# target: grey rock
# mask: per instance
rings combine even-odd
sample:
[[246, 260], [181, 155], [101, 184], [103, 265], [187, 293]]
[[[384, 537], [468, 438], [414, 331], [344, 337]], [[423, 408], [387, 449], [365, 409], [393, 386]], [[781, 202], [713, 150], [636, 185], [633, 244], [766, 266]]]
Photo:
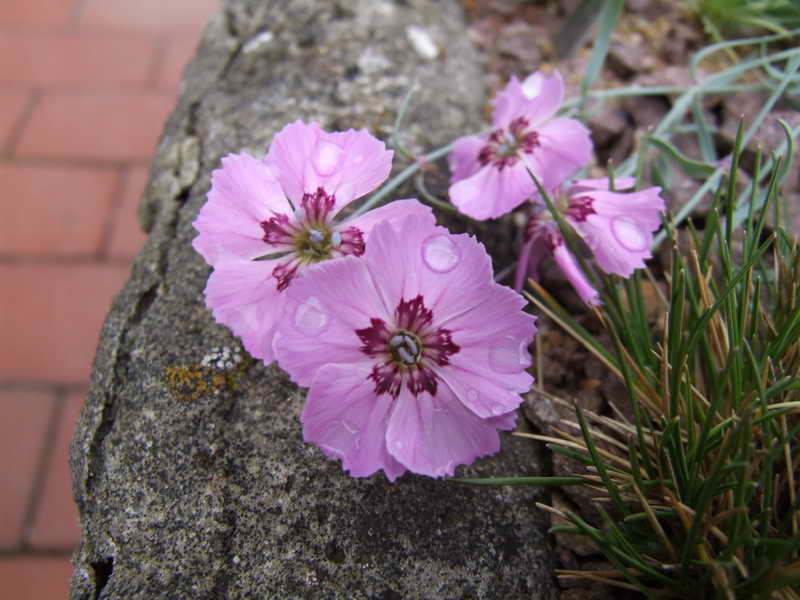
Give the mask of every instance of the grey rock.
[[641, 49], [629, 43], [613, 42], [610, 46], [608, 53], [608, 66], [619, 76], [624, 79], [629, 79], [642, 70], [642, 56]]
[[[327, 129], [366, 127], [384, 139], [392, 131], [396, 110], [415, 77], [419, 83], [402, 138], [411, 151], [431, 150], [460, 134], [481, 129], [480, 108], [485, 100], [474, 55], [457, 1], [309, 0], [278, 1], [229, 0], [207, 26], [199, 51], [185, 73], [179, 103], [166, 125], [139, 214], [150, 235], [104, 325], [89, 393], [71, 448], [71, 470], [84, 535], [74, 557], [71, 599], [205, 598], [555, 598], [551, 554], [545, 537], [546, 519], [532, 507], [542, 491], [530, 488], [476, 488], [407, 474], [391, 486], [382, 475], [353, 480], [316, 448], [303, 443], [299, 418], [304, 397], [278, 368], [245, 358], [236, 364], [217, 365], [218, 354], [240, 350], [238, 341], [205, 309], [202, 292], [210, 270], [189, 245], [195, 233], [191, 225], [208, 191], [210, 174], [224, 154], [245, 150], [261, 156], [273, 134], [294, 119], [316, 120]], [[459, 471], [460, 476], [530, 475], [541, 473], [542, 455], [532, 441], [505, 436], [502, 453]], [[421, 27], [440, 51], [436, 57], [420, 56], [405, 33], [410, 26]]]

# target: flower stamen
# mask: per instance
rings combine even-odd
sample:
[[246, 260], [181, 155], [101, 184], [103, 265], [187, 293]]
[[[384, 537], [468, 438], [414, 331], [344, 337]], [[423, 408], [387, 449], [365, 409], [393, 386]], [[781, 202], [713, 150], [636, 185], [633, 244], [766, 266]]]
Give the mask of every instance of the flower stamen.
[[416, 365], [420, 361], [422, 354], [422, 346], [418, 337], [410, 332], [400, 330], [394, 335], [389, 340], [390, 351], [394, 360], [406, 366], [411, 366]]

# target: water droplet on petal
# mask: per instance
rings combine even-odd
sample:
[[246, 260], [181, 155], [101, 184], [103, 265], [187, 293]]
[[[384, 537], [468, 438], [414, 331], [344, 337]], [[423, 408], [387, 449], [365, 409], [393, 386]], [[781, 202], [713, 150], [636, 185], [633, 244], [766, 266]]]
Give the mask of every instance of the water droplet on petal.
[[506, 406], [498, 403], [492, 406], [491, 411], [492, 415], [497, 416], [505, 414], [511, 410]]
[[468, 398], [471, 402], [475, 402], [478, 400], [479, 396], [478, 392], [472, 388], [468, 388], [467, 393]]
[[543, 83], [543, 78], [541, 74], [535, 73], [524, 80], [521, 86], [524, 95], [528, 100], [533, 99], [538, 96], [541, 91]]
[[531, 365], [531, 359], [528, 350], [526, 340], [515, 336], [508, 335], [500, 338], [491, 345], [489, 351], [489, 363], [491, 368], [498, 373], [505, 374], [514, 374], [519, 372]]
[[627, 250], [639, 252], [647, 249], [650, 243], [649, 236], [636, 221], [631, 217], [622, 215], [612, 218], [610, 224], [613, 234], [618, 242]]
[[344, 151], [335, 144], [323, 140], [318, 142], [312, 161], [314, 168], [319, 175], [326, 176], [332, 174], [336, 169], [340, 163], [344, 155]]
[[320, 301], [314, 297], [310, 297], [301, 303], [297, 308], [294, 315], [294, 324], [296, 329], [307, 336], [312, 336], [320, 334], [327, 328], [330, 318]]
[[446, 273], [452, 270], [457, 266], [461, 259], [461, 251], [448, 234], [436, 234], [426, 239], [422, 245], [422, 257], [424, 262], [428, 268], [435, 272], [442, 273]]

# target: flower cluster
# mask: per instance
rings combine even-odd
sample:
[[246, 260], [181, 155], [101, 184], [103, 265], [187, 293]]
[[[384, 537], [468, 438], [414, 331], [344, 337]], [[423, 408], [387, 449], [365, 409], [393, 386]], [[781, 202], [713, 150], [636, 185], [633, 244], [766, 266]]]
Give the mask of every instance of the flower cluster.
[[383, 219], [396, 220], [410, 214], [429, 214], [430, 210], [414, 200], [400, 200], [351, 219], [338, 219], [340, 211], [355, 199], [372, 191], [386, 179], [391, 168], [392, 153], [366, 131], [326, 133], [318, 125], [296, 122], [288, 125], [276, 135], [263, 162], [247, 154], [232, 154], [222, 159], [222, 168], [213, 172], [208, 199], [194, 224], [199, 233], [192, 245], [214, 269], [205, 291], [207, 303], [217, 321], [230, 327], [251, 354], [268, 362], [274, 361], [273, 340], [278, 321], [283, 313], [286, 297], [282, 292], [310, 266], [332, 258], [363, 254], [372, 228]]
[[[349, 210], [349, 204], [379, 187], [391, 170], [392, 152], [366, 131], [325, 132], [317, 125], [296, 121], [277, 134], [263, 160], [244, 153], [223, 157], [221, 168], [213, 172], [208, 199], [195, 222], [194, 247], [213, 268], [204, 293], [215, 318], [232, 329], [252, 355], [268, 363], [275, 359], [297, 384], [310, 388], [302, 417], [304, 438], [339, 460], [351, 476], [367, 476], [381, 470], [391, 482], [406, 471], [437, 477], [453, 474], [455, 467], [499, 450], [498, 430], [512, 429], [521, 397], [531, 386], [529, 346], [536, 330], [534, 317], [523, 312], [523, 298], [494, 281], [490, 259], [483, 246], [469, 235], [454, 235], [436, 224], [430, 209], [413, 199], [397, 200], [363, 214]], [[614, 189], [607, 179], [566, 180], [590, 162], [593, 149], [588, 130], [576, 120], [556, 116], [564, 95], [564, 83], [557, 72], [550, 76], [534, 73], [521, 82], [514, 77], [494, 101], [493, 127], [489, 134], [458, 139], [450, 155], [452, 201], [461, 211], [476, 219], [496, 218], [530, 202], [516, 280], [518, 290], [527, 275], [537, 276], [541, 259], [551, 255], [585, 302], [596, 305], [600, 299], [570, 253], [554, 216], [545, 207], [535, 180], [543, 187], [564, 219], [591, 250], [600, 269], [626, 277], [645, 263], [664, 204], [657, 187], [623, 194], [616, 188], [633, 188], [632, 178], [619, 178]]]
[[567, 178], [588, 165], [593, 152], [588, 130], [575, 119], [554, 117], [565, 96], [563, 82], [558, 71], [548, 78], [537, 71], [521, 82], [515, 76], [493, 102], [493, 129], [488, 135], [463, 137], [457, 140], [449, 157], [451, 172], [450, 196], [453, 203], [468, 216], [480, 220], [502, 216], [527, 201], [531, 202], [530, 216], [523, 235], [523, 242], [517, 267], [516, 289], [520, 290], [527, 274], [537, 278], [540, 261], [547, 255], [551, 255], [581, 298], [590, 305], [599, 304], [599, 296], [579, 267], [566, 245], [557, 223], [546, 209], [533, 179], [535, 177], [554, 202], [564, 221], [570, 225], [591, 250], [599, 267], [605, 271], [627, 277], [649, 257], [654, 232], [660, 225], [664, 204], [658, 187], [620, 194], [619, 189], [633, 188], [636, 182], [630, 177], [619, 178], [613, 191], [608, 179], [582, 179], [566, 187]]
[[276, 360], [296, 383], [310, 388], [302, 419], [304, 440], [317, 444], [327, 455], [337, 457], [352, 476], [367, 476], [381, 469], [391, 481], [407, 470], [435, 477], [453, 474], [455, 467], [499, 450], [498, 430], [514, 428], [516, 410], [532, 382], [528, 349], [535, 332], [534, 318], [521, 310], [525, 303], [518, 294], [493, 282], [490, 257], [475, 239], [436, 226], [431, 210], [414, 200], [397, 200], [353, 218], [342, 217], [343, 207], [379, 186], [390, 172], [392, 153], [366, 131], [326, 132], [315, 125], [295, 121], [276, 135], [263, 161], [246, 154], [229, 155], [213, 174], [208, 199], [194, 224], [199, 233], [192, 245], [214, 269], [206, 285], [206, 301], [216, 319], [240, 336], [247, 351], [266, 362]]

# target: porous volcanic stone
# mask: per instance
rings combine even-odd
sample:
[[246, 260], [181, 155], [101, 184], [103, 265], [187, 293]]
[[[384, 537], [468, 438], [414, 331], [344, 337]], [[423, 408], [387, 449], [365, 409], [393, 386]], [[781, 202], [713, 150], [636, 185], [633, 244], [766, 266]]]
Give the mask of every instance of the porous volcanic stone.
[[[72, 600], [161, 598], [178, 599], [269, 598], [374, 599], [554, 598], [550, 551], [544, 538], [545, 521], [532, 505], [540, 492], [530, 488], [476, 488], [407, 474], [392, 485], [382, 475], [351, 480], [338, 464], [302, 441], [300, 415], [304, 397], [278, 368], [245, 358], [234, 367], [219, 367], [213, 358], [222, 348], [239, 349], [238, 341], [205, 309], [202, 292], [210, 270], [191, 247], [192, 223], [208, 191], [210, 174], [225, 154], [246, 150], [262, 156], [271, 137], [291, 120], [317, 120], [325, 129], [367, 128], [386, 139], [403, 96], [415, 78], [420, 85], [407, 116], [403, 141], [414, 151], [431, 150], [461, 133], [480, 129], [484, 98], [479, 71], [457, 1], [307, 0], [228, 0], [206, 29], [198, 54], [186, 71], [178, 105], [166, 126], [139, 214], [151, 235], [133, 267], [131, 278], [114, 303], [102, 332], [89, 394], [71, 449], [71, 465], [83, 532], [71, 585]], [[528, 439], [505, 437], [503, 454], [459, 471], [463, 475], [531, 475], [540, 471], [541, 455]]]

